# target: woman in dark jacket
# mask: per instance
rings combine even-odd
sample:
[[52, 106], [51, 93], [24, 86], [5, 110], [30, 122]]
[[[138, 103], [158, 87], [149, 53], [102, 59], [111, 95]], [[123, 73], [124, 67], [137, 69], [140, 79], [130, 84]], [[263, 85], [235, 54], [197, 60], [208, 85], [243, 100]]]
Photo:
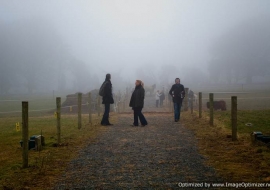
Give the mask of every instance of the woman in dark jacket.
[[140, 120], [141, 126], [146, 126], [148, 124], [144, 116], [141, 111], [144, 105], [145, 90], [144, 90], [142, 81], [138, 80], [136, 80], [135, 85], [136, 85], [135, 89], [132, 94], [129, 106], [132, 107], [132, 108], [134, 112], [134, 122], [132, 126], [138, 126], [138, 117]]

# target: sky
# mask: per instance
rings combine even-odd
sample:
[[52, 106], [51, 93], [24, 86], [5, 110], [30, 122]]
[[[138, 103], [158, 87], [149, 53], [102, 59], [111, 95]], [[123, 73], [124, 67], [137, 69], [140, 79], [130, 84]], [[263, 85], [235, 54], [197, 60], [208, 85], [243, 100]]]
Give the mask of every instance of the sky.
[[156, 68], [164, 64], [170, 64], [175, 65], [180, 68], [185, 67], [195, 67], [207, 72], [207, 65], [210, 59], [209, 49], [214, 40], [218, 38], [235, 25], [246, 20], [262, 16], [270, 17], [270, 0], [75, 0], [48, 0], [44, 1], [38, 0], [0, 0], [0, 20], [4, 22], [11, 22], [17, 20], [36, 18], [40, 18], [45, 19], [53, 23], [68, 48], [76, 58], [83, 61], [96, 72], [102, 73], [102, 77], [106, 72], [117, 71], [121, 70], [121, 74], [125, 77], [133, 76], [137, 67], [147, 69]]

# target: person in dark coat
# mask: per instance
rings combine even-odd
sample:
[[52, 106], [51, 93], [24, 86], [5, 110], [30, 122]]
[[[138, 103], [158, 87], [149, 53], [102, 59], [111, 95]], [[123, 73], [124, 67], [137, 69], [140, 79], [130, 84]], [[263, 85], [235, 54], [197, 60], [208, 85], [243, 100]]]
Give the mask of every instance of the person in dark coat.
[[137, 126], [139, 125], [138, 121], [138, 117], [140, 120], [141, 126], [145, 126], [148, 124], [144, 116], [141, 111], [143, 110], [144, 104], [145, 90], [144, 90], [142, 81], [138, 80], [136, 80], [135, 85], [136, 85], [135, 89], [132, 94], [129, 105], [133, 109], [134, 113], [134, 122], [132, 126]]
[[174, 104], [174, 116], [175, 122], [178, 122], [180, 119], [180, 114], [183, 98], [184, 100], [185, 94], [185, 90], [183, 85], [181, 84], [180, 83], [180, 79], [178, 78], [175, 79], [175, 84], [173, 85], [172, 86], [169, 92], [170, 95], [172, 96]]
[[110, 104], [113, 104], [114, 102], [113, 96], [112, 93], [112, 89], [111, 76], [110, 74], [106, 74], [106, 78], [103, 84], [105, 84], [104, 89], [104, 94], [102, 98], [102, 104], [104, 104], [104, 108], [105, 106], [103, 117], [101, 121], [101, 125], [106, 126], [114, 125], [110, 123], [109, 120]]

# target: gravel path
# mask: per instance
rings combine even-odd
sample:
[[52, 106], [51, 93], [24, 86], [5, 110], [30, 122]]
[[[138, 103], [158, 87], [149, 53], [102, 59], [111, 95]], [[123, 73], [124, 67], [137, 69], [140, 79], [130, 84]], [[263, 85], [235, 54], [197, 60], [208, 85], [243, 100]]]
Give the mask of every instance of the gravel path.
[[132, 114], [123, 114], [119, 116], [118, 123], [111, 127], [95, 142], [90, 143], [85, 149], [81, 151], [79, 157], [71, 162], [69, 167], [64, 175], [60, 179], [55, 189], [179, 189], [178, 182], [204, 182], [217, 181], [218, 179], [213, 168], [208, 167], [203, 164], [204, 159], [198, 152], [196, 145], [197, 141], [193, 136], [192, 132], [186, 129], [182, 124], [173, 122], [172, 114], [146, 114], [149, 125], [145, 127], [131, 127], [132, 119]]

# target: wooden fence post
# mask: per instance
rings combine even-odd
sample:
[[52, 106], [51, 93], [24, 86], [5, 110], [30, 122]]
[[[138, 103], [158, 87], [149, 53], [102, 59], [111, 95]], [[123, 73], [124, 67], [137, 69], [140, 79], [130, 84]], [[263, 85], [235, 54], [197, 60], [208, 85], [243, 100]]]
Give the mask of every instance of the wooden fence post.
[[193, 115], [193, 97], [192, 95], [190, 102], [191, 115], [192, 113]]
[[100, 96], [98, 94], [97, 101], [97, 106], [98, 116], [100, 116]]
[[[173, 98], [169, 93], [168, 98], [168, 102], [169, 110], [170, 112], [174, 112], [174, 107]], [[170, 97], [169, 98], [169, 96], [170, 96]]]
[[23, 168], [27, 168], [28, 166], [28, 135], [29, 137], [28, 130], [28, 102], [22, 102], [22, 144], [22, 156], [23, 162], [22, 166]]
[[186, 97], [184, 99], [184, 111], [188, 111], [188, 94], [189, 88], [185, 88], [185, 95]]
[[93, 125], [92, 124], [92, 103], [91, 94], [89, 91], [88, 98], [88, 102], [89, 116], [89, 124]]
[[237, 96], [232, 96], [231, 99], [231, 117], [232, 133], [232, 140], [235, 141], [237, 140]]
[[199, 92], [199, 118], [202, 118], [202, 92]]
[[82, 93], [78, 93], [78, 129], [81, 129], [81, 124], [82, 126], [81, 122], [82, 118], [81, 112], [82, 112], [81, 108], [82, 110]]
[[119, 114], [120, 112], [120, 101], [118, 101], [117, 104], [117, 109], [119, 110], [117, 110]]
[[61, 97], [57, 97], [56, 100], [56, 105], [57, 109], [56, 109], [57, 125], [57, 143], [60, 144], [61, 142]]
[[123, 99], [122, 104], [122, 108], [123, 106], [122, 111], [123, 113], [125, 110], [125, 99]]
[[214, 94], [213, 93], [209, 93], [209, 103], [210, 117], [209, 123], [212, 127], [213, 125], [213, 119], [214, 115], [213, 117], [214, 111], [213, 112], [214, 104]]

